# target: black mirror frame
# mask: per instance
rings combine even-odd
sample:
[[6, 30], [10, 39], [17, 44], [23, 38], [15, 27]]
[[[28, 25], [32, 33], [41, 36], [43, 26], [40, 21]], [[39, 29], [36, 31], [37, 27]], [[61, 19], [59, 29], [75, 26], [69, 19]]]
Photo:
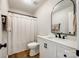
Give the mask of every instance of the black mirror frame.
[[[55, 33], [56, 32], [52, 32], [52, 17], [54, 8], [63, 1], [65, 0], [62, 0], [58, 2], [53, 8], [51, 14], [51, 33]], [[76, 15], [76, 5], [74, 1], [73, 0], [69, 0], [73, 3], [74, 15], [75, 17]], [[74, 34], [66, 34], [68, 35], [72, 35], [72, 36], [76, 35], [75, 32]], [[59, 33], [61, 34], [65, 34], [67, 33]]]

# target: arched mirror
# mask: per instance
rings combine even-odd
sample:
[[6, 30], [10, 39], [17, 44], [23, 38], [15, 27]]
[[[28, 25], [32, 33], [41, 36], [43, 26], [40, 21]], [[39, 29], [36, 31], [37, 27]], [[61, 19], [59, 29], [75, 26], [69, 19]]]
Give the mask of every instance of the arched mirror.
[[76, 34], [76, 28], [77, 26], [75, 13], [76, 11], [75, 12], [76, 7], [75, 9], [75, 4], [73, 0], [62, 0], [58, 2], [54, 7], [51, 14], [51, 22], [52, 20], [51, 27], [51, 32], [54, 33], [61, 33], [65, 34], [74, 35]]

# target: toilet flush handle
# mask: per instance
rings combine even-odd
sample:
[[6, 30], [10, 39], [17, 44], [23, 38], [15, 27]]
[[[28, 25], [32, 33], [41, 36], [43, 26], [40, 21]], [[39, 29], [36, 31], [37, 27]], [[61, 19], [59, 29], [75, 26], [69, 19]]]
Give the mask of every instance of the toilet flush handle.
[[44, 43], [44, 48], [47, 48], [47, 43]]

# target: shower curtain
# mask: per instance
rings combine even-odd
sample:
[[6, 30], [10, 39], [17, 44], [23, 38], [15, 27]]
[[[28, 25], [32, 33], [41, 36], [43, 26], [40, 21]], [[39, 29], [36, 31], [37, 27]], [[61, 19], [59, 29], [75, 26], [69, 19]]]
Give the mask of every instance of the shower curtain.
[[9, 29], [8, 34], [8, 40], [9, 44], [7, 45], [9, 45], [8, 52], [9, 55], [20, 52], [26, 50], [28, 50], [27, 44], [35, 40], [36, 38], [37, 26], [37, 22], [36, 18], [34, 18], [26, 16], [16, 14], [10, 13], [9, 14], [9, 18], [8, 16], [9, 22], [8, 20], [9, 24], [8, 22], [9, 26], [8, 24], [8, 31]]

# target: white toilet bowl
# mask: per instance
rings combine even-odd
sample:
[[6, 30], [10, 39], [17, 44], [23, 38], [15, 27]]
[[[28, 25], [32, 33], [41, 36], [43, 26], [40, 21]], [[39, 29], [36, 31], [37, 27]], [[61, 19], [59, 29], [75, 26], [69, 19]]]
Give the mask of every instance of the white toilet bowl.
[[30, 56], [34, 56], [38, 54], [39, 52], [39, 43], [33, 42], [28, 44], [28, 48], [30, 49]]

